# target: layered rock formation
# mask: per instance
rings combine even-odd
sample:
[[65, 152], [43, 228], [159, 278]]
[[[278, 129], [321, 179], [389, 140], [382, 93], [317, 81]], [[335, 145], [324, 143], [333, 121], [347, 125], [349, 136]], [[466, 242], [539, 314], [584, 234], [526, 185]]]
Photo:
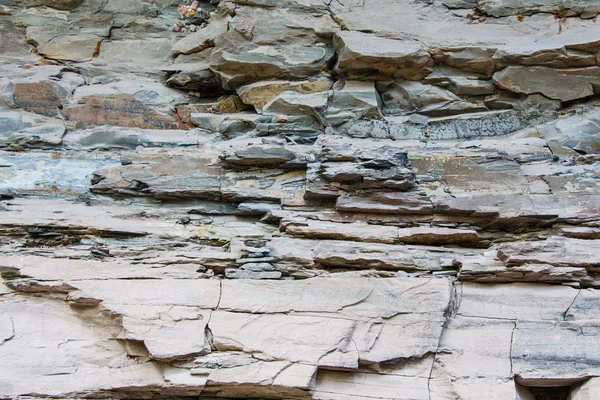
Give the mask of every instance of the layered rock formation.
[[0, 399], [85, 398], [152, 399], [164, 398], [383, 399], [596, 399], [600, 388], [600, 112], [597, 94], [600, 90], [600, 3], [595, 1], [443, 0], [272, 0], [170, 1], [92, 0], [60, 1], [0, 0]]

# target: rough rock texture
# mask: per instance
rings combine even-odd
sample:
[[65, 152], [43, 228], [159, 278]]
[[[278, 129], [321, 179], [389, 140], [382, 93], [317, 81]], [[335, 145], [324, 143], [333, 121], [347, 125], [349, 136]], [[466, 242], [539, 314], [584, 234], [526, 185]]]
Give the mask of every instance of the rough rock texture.
[[214, 0], [206, 1], [140, 0], [0, 0], [0, 399], [208, 399], [597, 400], [600, 389], [600, 33], [599, 1], [543, 0]]

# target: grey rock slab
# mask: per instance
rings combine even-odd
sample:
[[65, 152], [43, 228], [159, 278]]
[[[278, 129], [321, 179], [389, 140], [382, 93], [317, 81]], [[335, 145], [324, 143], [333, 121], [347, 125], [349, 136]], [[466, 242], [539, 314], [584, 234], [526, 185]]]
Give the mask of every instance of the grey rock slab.
[[215, 40], [215, 45], [211, 58], [211, 67], [220, 78], [226, 88], [233, 89], [243, 84], [269, 78], [290, 79], [303, 79], [307, 76], [320, 74], [321, 69], [334, 54], [328, 42], [333, 33], [340, 29], [328, 13], [323, 10], [312, 13], [304, 13], [299, 10], [275, 7], [270, 8], [241, 6], [235, 9], [235, 17], [229, 21], [229, 30]]
[[158, 68], [162, 65], [170, 62], [172, 38], [145, 38], [143, 39], [125, 39], [110, 41], [104, 41], [101, 43], [97, 54], [93, 60], [93, 64], [108, 69], [116, 69], [117, 66], [124, 66], [140, 72], [144, 70], [152, 70], [152, 68]]
[[274, 262], [276, 258], [272, 257], [266, 257], [260, 256], [262, 257], [243, 258], [236, 260], [237, 265], [238, 264], [255, 263], [267, 263]]
[[[113, 260], [105, 261], [94, 259], [46, 258], [42, 256], [33, 255], [21, 256], [5, 256], [0, 263], [0, 273], [12, 275], [17, 274], [21, 276], [34, 276], [41, 281], [93, 280], [102, 279], [149, 279], [170, 278], [183, 278], [194, 279], [198, 277], [196, 268], [177, 268], [185, 262], [196, 263], [211, 267], [226, 262], [220, 255], [210, 251], [194, 252], [175, 252], [158, 257], [154, 256], [147, 260], [130, 260], [124, 259], [120, 261]], [[229, 260], [229, 265], [235, 265], [234, 260]], [[231, 257], [232, 253], [223, 253]]]
[[[91, 234], [101, 237], [139, 237], [154, 235], [172, 239], [191, 236], [186, 230], [180, 225], [176, 225], [174, 220], [169, 221], [156, 218], [149, 218], [145, 220], [136, 220], [123, 215], [123, 208], [118, 206], [102, 205], [96, 205], [94, 214], [89, 214], [90, 208], [84, 201], [72, 201], [61, 199], [53, 199], [49, 196], [42, 200], [38, 198], [27, 198], [15, 199], [6, 205], [0, 225], [7, 231], [15, 230], [19, 232], [39, 226], [55, 231], [77, 236]], [[136, 212], [142, 212], [141, 208]]]
[[251, 262], [253, 263], [246, 263], [241, 266], [241, 269], [248, 271], [257, 272], [261, 272], [274, 271], [275, 267], [271, 264], [267, 262], [255, 262], [257, 263]]
[[583, 3], [571, 0], [564, 1], [556, 0], [537, 0], [533, 1], [509, 0], [494, 0], [490, 1], [480, 1], [479, 8], [485, 13], [491, 16], [498, 17], [502, 17], [514, 15], [527, 15], [537, 13], [558, 13], [565, 16], [586, 15], [590, 18], [600, 13], [600, 2], [592, 0]]
[[304, 94], [292, 91], [284, 91], [263, 107], [263, 113], [267, 114], [282, 115], [309, 115], [314, 117], [317, 121], [321, 121], [324, 116], [328, 104], [329, 92], [320, 92]]
[[600, 229], [596, 228], [588, 227], [564, 227], [560, 229], [561, 234], [568, 237], [582, 239], [600, 239]]
[[599, 356], [596, 350], [600, 328], [598, 321], [579, 321], [575, 322], [553, 321], [518, 321], [514, 334], [512, 352], [513, 373], [519, 377], [519, 381], [534, 387], [543, 382], [561, 382], [572, 383], [585, 378], [598, 375]]
[[227, 31], [227, 18], [219, 13], [211, 14], [211, 16], [206, 26], [195, 32], [190, 33], [183, 38], [177, 41], [172, 47], [173, 55], [197, 53], [207, 48], [213, 47], [216, 39]]
[[80, 103], [84, 102], [86, 98], [103, 97], [125, 94], [131, 95], [138, 101], [146, 105], [156, 107], [159, 109], [185, 103], [185, 94], [180, 91], [166, 87], [162, 83], [146, 77], [138, 77], [130, 75], [126, 75], [105, 83], [100, 83], [78, 87], [73, 94], [72, 100]]
[[495, 93], [495, 88], [494, 84], [490, 81], [484, 80], [472, 79], [460, 77], [451, 77], [450, 80], [450, 84], [447, 89], [459, 96], [474, 96], [489, 95]]
[[333, 88], [333, 94], [328, 104], [326, 120], [328, 124], [335, 126], [345, 122], [359, 118], [378, 119], [383, 119], [381, 108], [382, 108], [380, 97], [373, 83], [347, 80], [337, 81]]
[[[308, 281], [284, 281], [272, 282], [269, 289], [256, 292], [253, 288], [258, 284], [251, 281], [238, 281], [224, 282], [221, 309], [239, 310], [232, 314], [243, 320], [238, 311], [252, 309], [264, 313], [279, 326], [276, 317], [289, 318], [289, 329], [293, 329], [293, 317], [297, 315], [298, 320], [308, 324], [305, 331], [308, 335], [319, 323], [297, 314], [278, 314], [293, 309], [296, 313], [305, 312], [314, 315], [317, 311], [339, 315], [338, 321], [347, 329], [345, 334], [346, 340], [337, 343], [343, 353], [330, 354], [320, 359], [319, 365], [355, 368], [359, 358], [368, 363], [375, 363], [398, 358], [420, 357], [437, 347], [444, 319], [442, 315], [448, 304], [450, 293], [449, 283], [444, 280], [431, 279], [422, 282], [409, 279], [381, 280], [361, 280], [362, 284], [354, 287], [355, 280], [322, 278]], [[288, 343], [289, 359], [299, 361], [295, 352], [301, 349], [293, 341]], [[323, 338], [310, 353], [304, 353], [302, 357], [313, 357], [320, 352], [321, 343], [334, 338]], [[251, 334], [234, 339], [240, 342], [250, 343], [260, 339]], [[385, 316], [386, 321], [382, 323], [370, 321], [373, 310], [378, 315]], [[404, 331], [405, 342], [401, 347], [391, 340]], [[322, 302], [322, 293], [331, 293], [333, 302]], [[349, 342], [351, 338], [356, 342], [358, 353], [354, 352]], [[254, 329], [261, 329], [263, 323], [255, 320]], [[278, 351], [279, 344], [270, 347], [269, 352]], [[410, 287], [411, 296], [402, 295]], [[282, 335], [289, 330], [286, 326], [285, 330], [276, 334]], [[272, 344], [279, 343], [273, 336]], [[299, 295], [304, 301], [297, 301]], [[249, 298], [241, 294], [246, 292]]]
[[211, 57], [211, 68], [221, 79], [225, 88], [233, 89], [243, 84], [259, 80], [273, 78], [284, 78], [301, 79], [307, 76], [319, 74], [322, 66], [328, 62], [334, 52], [323, 44], [312, 47], [284, 47], [276, 48], [269, 46], [254, 46], [243, 54], [233, 54], [226, 50], [230, 45], [227, 40], [232, 42], [242, 40], [237, 32], [229, 31], [217, 41]]
[[[489, 153], [478, 153], [477, 149], [474, 153], [467, 152], [449, 153], [442, 151], [415, 152], [410, 154], [411, 160], [418, 178], [421, 182], [421, 186], [430, 197], [435, 205], [435, 199], [443, 196], [438, 192], [432, 193], [428, 189], [438, 188], [442, 184], [446, 191], [457, 197], [464, 194], [475, 196], [493, 195], [502, 196], [515, 195], [531, 193], [531, 180], [524, 176], [521, 166], [516, 160], [500, 155], [496, 149]], [[465, 205], [470, 204], [469, 200], [462, 197], [457, 201]], [[483, 197], [473, 197], [473, 200], [483, 201]], [[442, 207], [436, 207], [436, 212], [443, 212]], [[531, 152], [538, 152], [540, 148], [533, 148]], [[515, 201], [519, 198], [514, 196], [511, 200]]]
[[246, 133], [254, 129], [260, 121], [269, 121], [271, 120], [252, 113], [215, 114], [209, 113], [192, 113], [190, 119], [193, 124], [198, 127], [205, 130], [217, 132], [228, 135], [238, 133]]
[[[252, 201], [288, 204], [298, 204], [302, 199], [302, 195], [304, 192], [304, 184], [305, 176], [304, 171], [297, 171], [283, 172], [277, 169], [276, 172], [251, 170], [242, 172], [230, 172], [228, 171], [221, 175], [221, 185], [220, 189], [223, 201], [230, 201], [237, 202]], [[244, 181], [249, 176], [258, 177], [258, 181], [254, 184], [246, 185]], [[266, 167], [273, 167], [276, 165], [267, 163], [261, 164], [257, 161], [253, 166]], [[242, 168], [248, 169], [248, 165], [243, 165]], [[270, 210], [271, 214], [278, 210]]]
[[221, 180], [219, 176], [220, 167], [211, 165], [212, 160], [211, 156], [216, 158], [216, 154], [211, 155], [207, 149], [200, 155], [195, 150], [177, 149], [147, 149], [139, 152], [139, 157], [134, 158], [132, 164], [95, 171], [90, 190], [95, 193], [123, 195], [141, 197], [153, 197], [166, 199], [185, 198], [191, 198], [213, 200], [221, 200]]
[[268, 213], [273, 210], [281, 210], [281, 205], [272, 203], [248, 202], [244, 202], [239, 204], [235, 212], [235, 215], [244, 216], [262, 216]]
[[419, 42], [407, 40], [397, 40], [379, 37], [369, 34], [359, 32], [341, 31], [334, 36], [333, 43], [338, 54], [338, 58], [335, 69], [342, 75], [351, 79], [355, 78], [364, 79], [368, 78], [374, 80], [382, 77], [418, 80], [426, 76], [430, 72], [429, 68], [433, 66], [433, 61], [429, 54]]
[[497, 51], [494, 56], [498, 63], [499, 67], [503, 67], [516, 64], [533, 66], [533, 65], [557, 68], [582, 67], [588, 67], [596, 65], [595, 55], [577, 50], [570, 50], [563, 46], [558, 46], [554, 48], [550, 45], [543, 45], [521, 46], [508, 46]]
[[600, 84], [600, 68], [596, 67], [581, 68], [556, 69], [544, 67], [524, 67], [510, 66], [499, 72], [494, 75], [494, 82], [499, 86], [512, 92], [529, 94], [540, 93], [552, 99], [563, 101], [570, 101], [585, 98], [593, 95], [597, 92], [597, 88]]
[[278, 265], [283, 263], [291, 265], [296, 269], [299, 267], [311, 267], [313, 264], [312, 249], [316, 245], [313, 241], [307, 240], [300, 240], [283, 237], [275, 237], [266, 245], [270, 255], [277, 259]]
[[496, 51], [495, 46], [470, 46], [456, 46], [445, 48], [438, 48], [433, 50], [433, 57], [437, 64], [442, 64], [468, 72], [481, 74], [490, 77], [496, 69], [496, 61], [492, 58]]
[[278, 271], [273, 271], [265, 270], [265, 268], [257, 268], [261, 270], [256, 271], [249, 269], [241, 269], [243, 270], [235, 269], [225, 269], [225, 277], [231, 279], [244, 279], [259, 280], [272, 279], [276, 280], [282, 278], [282, 273]]
[[20, 131], [24, 126], [21, 112], [19, 111], [0, 108], [0, 133], [4, 135], [13, 134]]
[[225, 151], [220, 157], [220, 159], [230, 164], [244, 166], [276, 166], [292, 160], [296, 158], [295, 153], [283, 147], [272, 145], [265, 145], [261, 146], [252, 146], [231, 151]]
[[574, 153], [592, 154], [596, 154], [600, 153], [600, 141], [597, 134], [598, 124], [600, 120], [600, 115], [597, 110], [593, 109], [588, 112], [582, 114], [578, 116], [571, 116], [555, 120], [543, 125], [538, 126], [538, 131], [543, 139], [547, 141], [549, 147], [555, 155], [564, 156], [574, 155]]
[[38, 52], [48, 58], [59, 60], [80, 62], [92, 60], [97, 53], [103, 39], [103, 37], [93, 34], [80, 34], [74, 35], [65, 35], [56, 37], [49, 41], [38, 45], [37, 50]]
[[149, 147], [195, 147], [212, 141], [213, 137], [198, 130], [158, 130], [131, 128], [110, 126], [107, 125], [78, 131], [70, 132], [64, 138], [63, 143], [66, 148], [73, 149], [126, 149], [135, 150], [138, 146]]
[[425, 137], [432, 139], [471, 139], [480, 137], [497, 136], [503, 135], [515, 132], [522, 128], [523, 124], [516, 112], [512, 110], [500, 110], [465, 114], [445, 117], [433, 118], [427, 120], [426, 133]]
[[4, 141], [9, 147], [23, 149], [42, 148], [51, 148], [61, 146], [63, 135], [65, 132], [65, 126], [58, 124], [44, 124], [24, 129], [17, 133], [12, 134], [5, 138], [1, 138], [0, 140]]
[[16, 154], [6, 153], [0, 154], [0, 164], [7, 166], [0, 170], [1, 177], [0, 188], [23, 193], [61, 193], [82, 194], [88, 192], [89, 183], [95, 169], [117, 165], [120, 162], [112, 157], [101, 157], [64, 153], [61, 158], [56, 158], [47, 153], [36, 153]]
[[462, 100], [452, 92], [436, 86], [423, 84], [419, 82], [405, 81], [398, 81], [388, 86], [381, 94], [384, 104], [384, 109], [388, 114], [409, 113], [415, 112], [426, 115], [433, 116], [440, 116], [482, 111], [487, 111], [487, 109], [482, 103], [470, 102]]
[[600, 291], [593, 289], [582, 289], [576, 297], [572, 305], [565, 313], [565, 320], [596, 320], [600, 319], [600, 314], [598, 311], [598, 307], [600, 299]]
[[[446, 318], [440, 315], [400, 315], [393, 317], [381, 324], [369, 322], [358, 324], [353, 339], [358, 348], [360, 360], [365, 364], [378, 363], [384, 363], [400, 359], [421, 358], [437, 350], [440, 338]], [[403, 346], [398, 346], [397, 340], [391, 338], [404, 337]]]

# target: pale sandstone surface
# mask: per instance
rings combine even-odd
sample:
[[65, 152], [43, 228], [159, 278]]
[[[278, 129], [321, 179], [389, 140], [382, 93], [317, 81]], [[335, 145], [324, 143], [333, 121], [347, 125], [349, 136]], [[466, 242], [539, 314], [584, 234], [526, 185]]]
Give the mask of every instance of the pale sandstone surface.
[[256, 399], [590, 400], [598, 398], [600, 310], [600, 35], [599, 1], [535, 0], [211, 0], [191, 2], [164, 0], [0, 0], [0, 399]]

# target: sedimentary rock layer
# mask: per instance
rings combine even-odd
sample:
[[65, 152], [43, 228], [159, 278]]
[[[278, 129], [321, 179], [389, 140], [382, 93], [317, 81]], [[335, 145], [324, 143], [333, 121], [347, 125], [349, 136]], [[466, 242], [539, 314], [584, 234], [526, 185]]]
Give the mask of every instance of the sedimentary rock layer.
[[0, 0], [0, 399], [208, 399], [225, 398], [353, 400], [537, 399], [588, 400], [597, 398], [600, 375], [598, 346], [600, 269], [600, 33], [598, 1], [440, 0], [221, 0], [201, 1], [141, 0]]

